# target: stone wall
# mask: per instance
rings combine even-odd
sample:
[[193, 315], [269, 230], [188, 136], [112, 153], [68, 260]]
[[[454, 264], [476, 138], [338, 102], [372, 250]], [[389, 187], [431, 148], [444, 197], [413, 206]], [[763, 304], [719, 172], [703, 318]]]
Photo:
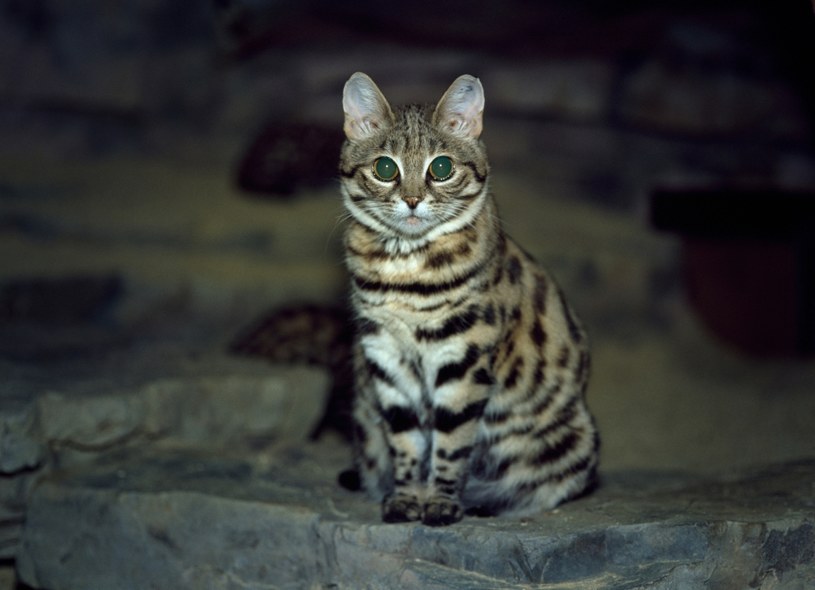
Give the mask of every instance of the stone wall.
[[337, 101], [343, 82], [354, 69], [368, 71], [395, 100], [433, 100], [453, 77], [465, 71], [479, 75], [487, 90], [487, 137], [495, 162], [518, 162], [518, 152], [533, 152], [532, 161], [556, 168], [568, 194], [609, 205], [637, 208], [655, 184], [759, 183], [796, 187], [812, 185], [815, 173], [811, 149], [813, 99], [805, 80], [813, 65], [812, 16], [793, 7], [762, 8], [762, 3], [717, 2], [680, 7], [679, 2], [603, 9], [591, 2], [504, 3], [501, 10], [454, 1], [447, 14], [432, 19], [433, 3], [421, 2], [385, 15], [370, 1], [341, 8], [326, 2], [273, 2], [266, 0], [228, 0], [186, 3], [183, 8], [148, 0], [136, 3], [3, 0], [0, 33], [5, 47], [0, 58], [0, 125], [4, 149], [62, 157], [130, 150], [153, 152], [184, 159], [237, 159], [264, 124], [304, 118], [336, 125], [341, 117]]
[[[4, 163], [0, 236], [11, 259], [0, 270], [0, 279], [78, 273], [102, 279], [112, 274], [123, 281], [121, 315], [133, 318], [146, 306], [218, 307], [251, 291], [256, 301], [336, 294], [336, 242], [293, 240], [285, 228], [309, 226], [304, 211], [235, 203], [250, 194], [275, 203], [299, 190], [333, 192], [341, 116], [339, 98], [344, 81], [355, 69], [369, 72], [394, 101], [434, 101], [454, 77], [466, 71], [481, 77], [487, 94], [485, 135], [495, 174], [495, 188], [512, 229], [526, 220], [517, 210], [537, 206], [518, 192], [540, 197], [541, 209], [559, 209], [613, 227], [621, 215], [631, 223], [608, 234], [603, 248], [614, 260], [574, 254], [584, 246], [528, 228], [536, 243], [518, 236], [590, 303], [620, 288], [619, 277], [636, 277], [622, 289], [621, 300], [658, 303], [679, 284], [664, 246], [637, 247], [636, 264], [629, 266], [633, 233], [646, 235], [648, 199], [655, 188], [727, 186], [800, 189], [815, 186], [815, 155], [812, 147], [813, 97], [807, 82], [814, 55], [811, 14], [791, 6], [765, 9], [761, 2], [671, 3], [602, 7], [593, 2], [503, 3], [501, 9], [455, 1], [436, 19], [433, 3], [425, 1], [384, 13], [370, 1], [342, 7], [323, 1], [222, 0], [189, 2], [182, 8], [151, 0], [131, 3], [2, 0], [0, 4], [0, 154]], [[287, 294], [271, 293], [261, 285], [272, 273], [293, 286]], [[164, 179], [185, 167], [201, 182], [178, 186]], [[322, 276], [305, 288], [293, 283], [307, 265]], [[286, 214], [283, 230], [258, 220]], [[133, 261], [155, 248], [155, 263]], [[265, 274], [259, 260], [276, 261], [273, 271]], [[300, 233], [316, 236], [332, 232], [322, 227]], [[45, 250], [46, 243], [60, 244], [58, 257]], [[656, 317], [640, 305], [635, 314]], [[238, 229], [236, 218], [252, 220]], [[165, 207], [159, 219], [153, 207]]]

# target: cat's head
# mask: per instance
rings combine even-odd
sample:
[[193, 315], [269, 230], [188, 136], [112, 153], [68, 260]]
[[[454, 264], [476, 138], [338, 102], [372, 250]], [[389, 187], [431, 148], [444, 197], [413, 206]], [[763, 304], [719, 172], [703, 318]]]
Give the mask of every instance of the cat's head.
[[488, 165], [484, 146], [480, 139], [484, 101], [483, 87], [478, 79], [468, 75], [458, 77], [435, 106], [411, 106], [392, 108], [372, 79], [362, 73], [354, 73], [344, 86], [343, 100], [346, 141], [343, 146], [340, 166], [345, 204], [354, 219], [385, 237], [402, 240], [425, 241], [439, 235], [457, 230], [471, 223], [482, 207], [487, 193]]

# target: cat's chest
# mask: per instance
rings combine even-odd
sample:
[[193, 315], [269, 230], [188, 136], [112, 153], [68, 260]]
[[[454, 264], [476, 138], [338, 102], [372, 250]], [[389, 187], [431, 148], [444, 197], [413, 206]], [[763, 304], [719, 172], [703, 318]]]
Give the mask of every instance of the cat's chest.
[[[409, 241], [383, 238], [358, 223], [349, 228], [346, 238], [346, 261], [353, 278], [392, 287], [391, 291], [420, 295], [428, 291], [439, 292], [438, 287], [470, 275], [476, 267], [482, 266], [490, 251], [488, 244], [491, 233], [486, 231], [481, 233], [468, 229], [437, 237], [427, 241], [419, 240]], [[405, 285], [415, 285], [414, 289], [399, 289]]]
[[425, 256], [418, 254], [405, 256], [385, 258], [367, 261], [366, 265], [369, 272], [379, 280], [397, 284], [410, 282], [420, 279], [427, 281], [439, 280], [439, 273], [428, 267]]
[[366, 316], [381, 327], [375, 334], [365, 338], [367, 347], [387, 349], [397, 352], [401, 360], [413, 364], [414, 368], [425, 374], [434, 374], [438, 367], [452, 360], [459, 359], [470, 343], [470, 339], [466, 333], [439, 338], [428, 338], [425, 333], [428, 327], [443, 326], [448, 319], [455, 316], [455, 311], [435, 310], [429, 313], [416, 310], [396, 301], [367, 311]]

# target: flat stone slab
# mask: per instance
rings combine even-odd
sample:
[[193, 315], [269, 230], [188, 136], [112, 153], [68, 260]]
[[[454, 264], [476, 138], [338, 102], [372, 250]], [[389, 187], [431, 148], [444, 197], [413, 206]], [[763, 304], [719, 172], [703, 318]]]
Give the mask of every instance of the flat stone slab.
[[94, 453], [125, 445], [172, 438], [180, 444], [221, 446], [255, 439], [266, 442], [280, 438], [305, 439], [319, 420], [329, 388], [327, 373], [320, 369], [290, 365], [276, 365], [233, 357], [214, 351], [191, 351], [182, 347], [156, 343], [109, 353], [102, 356], [41, 363], [25, 363], [0, 360], [0, 372], [4, 377], [0, 385], [0, 474], [12, 474], [40, 467], [51, 450], [58, 452], [62, 461], [67, 451]]
[[432, 528], [417, 524], [381, 524], [377, 507], [362, 495], [344, 491], [335, 484], [336, 473], [347, 464], [349, 450], [342, 445], [322, 443], [240, 456], [143, 449], [137, 454], [111, 456], [94, 464], [54, 473], [37, 484], [31, 496], [18, 557], [19, 579], [33, 587], [51, 590], [122, 589], [267, 589], [322, 588], [492, 589], [525, 587], [568, 589], [668, 588], [815, 588], [815, 459], [708, 480], [664, 473], [607, 473], [598, 492], [531, 519], [469, 518], [451, 527]]
[[277, 365], [231, 357], [216, 351], [197, 351], [157, 342], [96, 355], [31, 363], [0, 360], [0, 561], [14, 558], [21, 524], [26, 518], [28, 496], [33, 483], [53, 469], [96, 461], [97, 456], [115, 450], [159, 443], [180, 448], [210, 448], [266, 446], [281, 439], [292, 441], [307, 439], [320, 420], [329, 390], [328, 374], [320, 368]]

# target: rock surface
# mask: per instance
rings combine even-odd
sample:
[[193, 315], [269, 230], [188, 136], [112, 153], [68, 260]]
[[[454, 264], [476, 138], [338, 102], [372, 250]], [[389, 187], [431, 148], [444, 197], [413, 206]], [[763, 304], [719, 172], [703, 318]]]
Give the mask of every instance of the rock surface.
[[328, 376], [320, 369], [291, 366], [276, 366], [228, 357], [223, 354], [157, 343], [146, 346], [113, 351], [98, 358], [73, 358], [27, 364], [0, 360], [0, 371], [4, 377], [0, 389], [0, 559], [14, 557], [20, 528], [27, 511], [27, 498], [34, 483], [57, 466], [63, 467], [94, 461], [100, 453], [158, 443], [180, 447], [206, 448], [263, 445], [278, 440], [305, 440], [322, 415], [328, 390]]
[[653, 472], [610, 473], [595, 494], [529, 520], [469, 518], [449, 528], [431, 528], [416, 524], [384, 525], [378, 522], [378, 508], [359, 495], [341, 490], [334, 484], [337, 467], [346, 464], [347, 450], [339, 446], [292, 446], [254, 455], [163, 452], [158, 449], [51, 474], [34, 489], [18, 558], [21, 580], [35, 587], [56, 590], [163, 588], [229, 589], [310, 588], [561, 588], [806, 588], [815, 583], [815, 462], [800, 462], [708, 480]]

